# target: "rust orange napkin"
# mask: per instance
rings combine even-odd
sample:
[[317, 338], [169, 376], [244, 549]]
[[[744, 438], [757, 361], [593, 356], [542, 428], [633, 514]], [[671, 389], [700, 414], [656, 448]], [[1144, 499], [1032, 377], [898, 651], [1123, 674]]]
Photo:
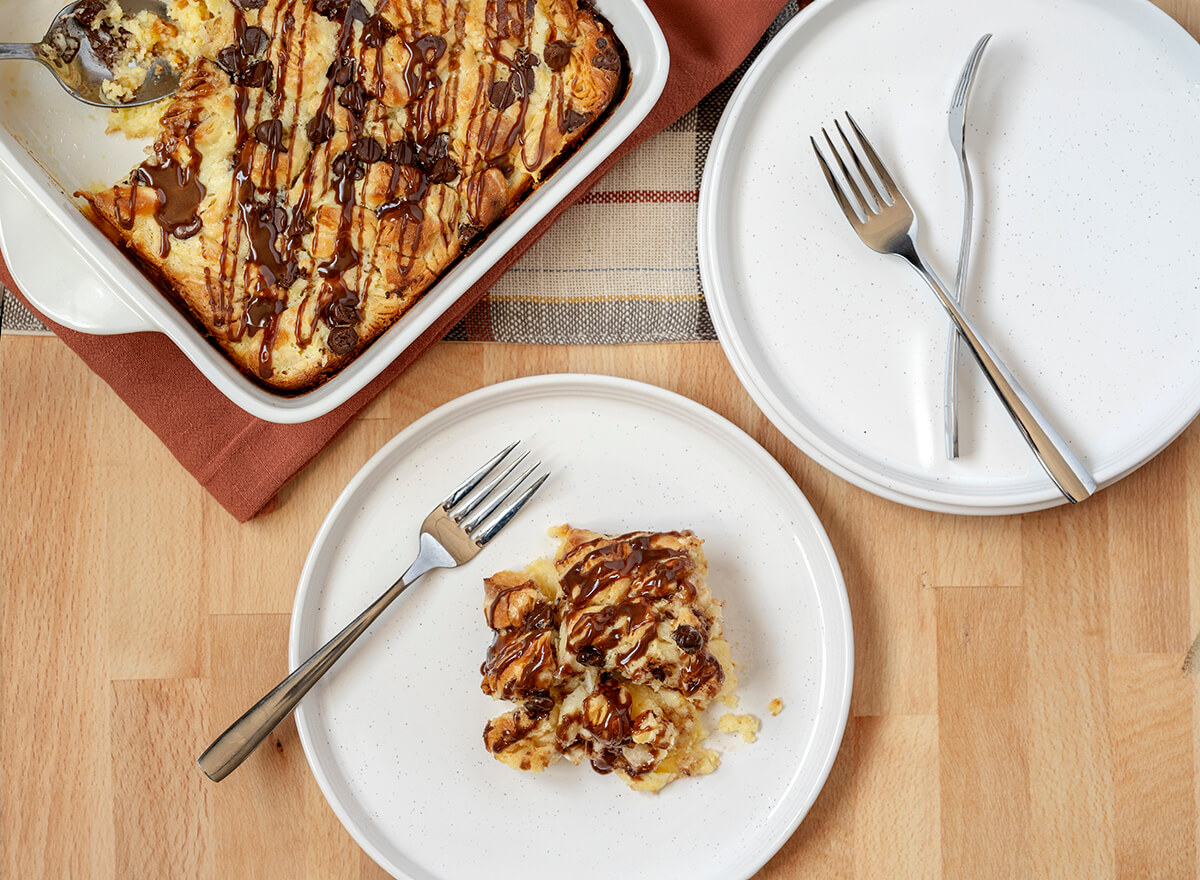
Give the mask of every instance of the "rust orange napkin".
[[[567, 207], [585, 194], [624, 154], [683, 115], [739, 65], [783, 7], [785, 0], [646, 0], [666, 36], [671, 56], [670, 74], [661, 99], [636, 131], [579, 187], [564, 200], [385, 371], [349, 401], [320, 419], [298, 425], [279, 425], [256, 419], [229, 402], [161, 333], [100, 336], [77, 333], [38, 316], [106, 382], [169, 449], [180, 462], [237, 520], [244, 521], [273, 508], [279, 489], [347, 426], [356, 414], [434, 342], [442, 338], [503, 273], [533, 244]], [[0, 255], [0, 283], [20, 294]]]

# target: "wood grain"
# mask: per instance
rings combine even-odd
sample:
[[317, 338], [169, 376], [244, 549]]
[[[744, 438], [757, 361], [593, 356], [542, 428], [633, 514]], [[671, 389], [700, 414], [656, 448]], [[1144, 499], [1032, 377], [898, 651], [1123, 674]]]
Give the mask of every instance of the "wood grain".
[[241, 526], [224, 513], [108, 389], [53, 338], [0, 338], [0, 392], [3, 396], [3, 554], [0, 752], [0, 875], [16, 878], [385, 878], [345, 832], [315, 785], [290, 720], [235, 774], [218, 786], [202, 778], [193, 761], [215, 733], [282, 674], [295, 578], [317, 527], [344, 484], [382, 443], [423, 413], [469, 390], [524, 374], [581, 371], [632, 377], [685, 393], [740, 424], [775, 455], [814, 504], [843, 566], [854, 616], [857, 665], [850, 723], [833, 773], [804, 824], [759, 875], [763, 878], [1195, 878], [1200, 872], [1200, 669], [1183, 672], [1186, 653], [1200, 630], [1200, 425], [1194, 425], [1153, 462], [1083, 505], [1017, 517], [969, 518], [922, 513], [877, 498], [830, 475], [789, 445], [757, 412], [715, 344], [605, 348], [538, 348], [444, 343], [433, 348], [283, 491], [277, 511]]
[[[281, 493], [277, 511], [242, 526], [232, 520], [95, 376], [54, 338], [0, 337], [0, 518], [0, 877], [117, 880], [256, 878], [382, 880], [387, 875], [358, 848], [327, 805], [305, 763], [293, 722], [284, 722], [244, 767], [218, 786], [205, 780], [193, 762], [212, 737], [285, 672], [288, 623], [297, 574], [317, 528], [342, 487], [383, 443], [425, 412], [470, 390], [518, 376], [573, 371], [625, 376], [675, 390], [715, 410], [746, 430], [783, 465], [815, 507], [842, 565], [854, 618], [856, 667], [851, 715], [836, 765], [806, 820], [758, 875], [763, 880], [822, 878], [1200, 878], [1200, 422], [1145, 467], [1081, 505], [1017, 517], [951, 517], [903, 508], [853, 487], [806, 458], [773, 428], [743, 391], [717, 344], [616, 347], [535, 347], [442, 343], [429, 351]], [[1200, 38], [1200, 0], [1157, 0], [1157, 4]]]

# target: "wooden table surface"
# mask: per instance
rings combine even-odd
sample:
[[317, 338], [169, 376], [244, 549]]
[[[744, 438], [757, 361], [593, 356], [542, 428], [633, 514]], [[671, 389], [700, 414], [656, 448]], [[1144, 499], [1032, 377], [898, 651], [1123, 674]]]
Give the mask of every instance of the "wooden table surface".
[[[289, 615], [300, 568], [316, 530], [339, 491], [376, 449], [417, 417], [467, 391], [516, 376], [571, 371], [627, 376], [678, 391], [718, 411], [755, 437], [792, 475], [824, 523], [842, 567], [853, 613], [856, 659], [851, 715], [832, 775], [801, 827], [759, 874], [764, 878], [1198, 878], [1200, 867], [1200, 422], [1136, 473], [1079, 506], [1016, 517], [974, 518], [925, 513], [876, 498], [821, 469], [784, 440], [743, 392], [717, 344], [566, 348], [441, 343], [424, 356], [282, 493], [278, 510], [241, 526], [220, 508], [110, 390], [53, 337], [0, 337], [2, 541], [0, 603], [0, 877], [16, 880], [202, 878], [385, 878], [345, 832], [313, 781], [290, 719], [240, 770], [218, 786], [201, 776], [194, 759], [217, 733], [285, 672]], [[1200, 38], [1200, 0], [1160, 0], [1160, 5]]]
[[106, 387], [55, 338], [0, 338], [0, 397], [3, 402], [3, 575], [0, 875], [6, 878], [384, 878], [342, 828], [311, 776], [291, 719], [237, 772], [218, 786], [203, 777], [194, 760], [215, 734], [285, 672], [289, 616], [301, 564], [317, 528], [342, 487], [380, 445], [423, 413], [467, 391], [516, 376], [569, 370], [620, 375], [670, 388], [698, 400], [744, 428], [782, 463], [815, 507], [841, 562], [853, 612], [856, 660], [851, 716], [833, 773], [807, 819], [760, 875], [765, 878], [1056, 877], [1196, 878], [1200, 872], [1200, 648], [1186, 658], [1200, 628], [1200, 421], [1144, 468], [1076, 508], [992, 519], [920, 512], [877, 498], [826, 472], [787, 443], [744, 394], [717, 344], [573, 348], [439, 343], [282, 493], [279, 509], [242, 526], [225, 513]]

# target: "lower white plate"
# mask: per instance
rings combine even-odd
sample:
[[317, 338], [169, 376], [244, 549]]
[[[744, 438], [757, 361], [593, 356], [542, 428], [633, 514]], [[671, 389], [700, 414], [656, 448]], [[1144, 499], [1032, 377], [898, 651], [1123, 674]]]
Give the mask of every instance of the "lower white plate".
[[924, 284], [901, 260], [873, 253], [861, 243], [841, 213], [815, 160], [809, 140], [848, 110], [862, 126], [920, 216], [922, 244], [942, 279], [953, 279], [961, 224], [961, 182], [947, 132], [946, 110], [960, 69], [980, 35], [991, 32], [968, 108], [967, 144], [976, 194], [975, 241], [965, 308], [1103, 487], [1157, 455], [1200, 411], [1200, 246], [1194, 210], [1200, 199], [1200, 47], [1187, 32], [1147, 0], [816, 0], [775, 37], [742, 81], [715, 135], [702, 186], [698, 240], [704, 284], [718, 335], [739, 377], [773, 423], [807, 454], [860, 487], [908, 505], [955, 513], [1015, 513], [1064, 502], [965, 352], [960, 366], [962, 458], [952, 462], [944, 456], [942, 413], [947, 317]]
[[[412, 559], [420, 520], [465, 476], [507, 443], [522, 438], [553, 474], [540, 493], [476, 560], [458, 569], [434, 571], [413, 586], [303, 702], [296, 717], [305, 753], [327, 800], [363, 849], [395, 877], [446, 880], [547, 877], [733, 880], [750, 877], [789, 837], [811, 805], [832, 767], [848, 715], [853, 663], [851, 620], [843, 580], [829, 542], [811, 507], [780, 465], [738, 428], [696, 403], [653, 386], [607, 377], [564, 375], [521, 379], [489, 387], [444, 405], [403, 431], [366, 464], [341, 495], [318, 533], [301, 577], [291, 625], [290, 659], [293, 668], [393, 581]], [[485, 752], [483, 725], [507, 707], [481, 693], [479, 668], [491, 639], [483, 617], [483, 578], [500, 569], [519, 567], [555, 549], [545, 530], [564, 522], [606, 531], [689, 528], [704, 539], [713, 592], [724, 601], [726, 633], [732, 643], [741, 699], [737, 712], [760, 716], [763, 730], [754, 745], [717, 733], [709, 742], [722, 753], [722, 766], [711, 776], [676, 781], [657, 795], [629, 791], [620, 781], [562, 761], [538, 775], [514, 771]], [[777, 718], [766, 710], [773, 697], [785, 703]]]

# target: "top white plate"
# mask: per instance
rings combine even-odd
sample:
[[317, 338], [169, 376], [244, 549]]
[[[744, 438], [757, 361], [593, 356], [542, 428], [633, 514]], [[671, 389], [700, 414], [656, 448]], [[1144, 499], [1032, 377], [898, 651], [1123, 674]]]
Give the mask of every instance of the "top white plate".
[[975, 241], [966, 309], [1103, 487], [1157, 455], [1200, 411], [1200, 244], [1194, 213], [1200, 201], [1200, 47], [1182, 28], [1146, 0], [816, 0], [769, 44], [737, 90], [716, 133], [701, 191], [699, 230], [701, 268], [718, 335], [742, 382], [775, 425], [807, 454], [860, 487], [902, 503], [945, 512], [998, 514], [1035, 510], [1063, 502], [965, 352], [960, 370], [962, 458], [945, 460], [941, 409], [947, 318], [924, 284], [902, 261], [867, 250], [842, 216], [815, 161], [808, 139], [848, 109], [862, 126], [919, 213], [922, 244], [942, 278], [953, 278], [960, 232], [961, 184], [947, 132], [946, 109], [959, 72], [978, 36], [992, 31], [969, 105], [967, 143], [976, 191]]
[[[383, 590], [411, 560], [421, 519], [461, 480], [507, 442], [521, 437], [554, 474], [536, 497], [476, 560], [461, 568], [431, 572], [407, 592], [302, 703], [296, 720], [306, 754], [326, 798], [361, 846], [395, 877], [445, 880], [570, 877], [574, 880], [737, 880], [749, 877], [786, 841], [816, 797], [834, 760], [849, 710], [853, 657], [849, 610], [842, 578], [823, 528], [788, 474], [743, 432], [701, 405], [652, 386], [607, 377], [545, 376], [502, 383], [454, 400], [407, 428], [368, 462], [339, 498], [317, 536], [301, 577], [293, 618], [289, 655], [293, 668]], [[498, 762], [483, 747], [485, 721], [510, 707], [481, 693], [479, 668], [492, 638], [483, 617], [483, 577], [554, 552], [547, 528], [565, 522], [606, 531], [689, 527], [704, 539], [712, 591], [724, 601], [725, 631], [732, 645], [743, 711], [763, 719], [759, 741], [751, 745], [719, 733], [710, 740], [722, 753], [722, 766], [711, 776], [676, 781], [657, 795], [629, 791], [619, 779], [561, 762], [540, 774], [521, 773]], [[782, 714], [772, 718], [766, 704], [777, 696], [785, 702]]]

